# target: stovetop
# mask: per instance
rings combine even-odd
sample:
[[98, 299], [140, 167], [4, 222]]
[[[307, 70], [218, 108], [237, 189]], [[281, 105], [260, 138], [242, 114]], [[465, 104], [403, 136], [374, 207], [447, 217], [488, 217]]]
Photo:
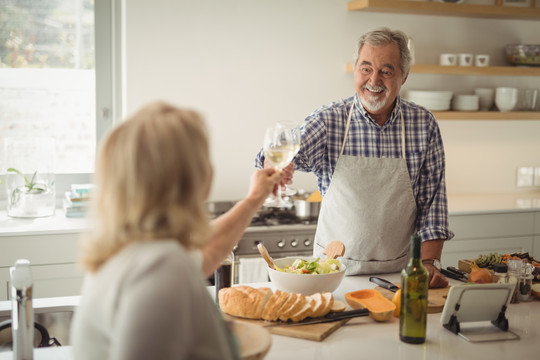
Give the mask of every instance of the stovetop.
[[[265, 227], [289, 225], [317, 225], [317, 219], [301, 219], [297, 217], [293, 208], [267, 208], [263, 207], [254, 215], [249, 226], [252, 227]], [[209, 203], [209, 212], [211, 218], [216, 218], [228, 211], [234, 204], [234, 202], [219, 202], [215, 203]]]
[[252, 219], [250, 226], [256, 227], [259, 226], [275, 226], [280, 225], [311, 224], [315, 224], [317, 223], [316, 219], [306, 220], [301, 219], [297, 217], [293, 211], [286, 209], [272, 209], [269, 211], [259, 211]]

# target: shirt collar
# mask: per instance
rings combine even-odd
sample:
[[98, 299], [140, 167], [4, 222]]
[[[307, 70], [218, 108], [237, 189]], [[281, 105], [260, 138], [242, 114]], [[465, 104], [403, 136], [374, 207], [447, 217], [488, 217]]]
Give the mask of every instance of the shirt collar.
[[[354, 99], [354, 106], [358, 109], [362, 116], [364, 118], [370, 121], [375, 124], [377, 123], [374, 121], [370, 115], [366, 110], [361, 103], [359, 98], [357, 94], [355, 92]], [[394, 108], [391, 113], [389, 122], [388, 120], [383, 127], [388, 125], [394, 123], [395, 121], [399, 116], [401, 105], [401, 98], [398, 94]]]

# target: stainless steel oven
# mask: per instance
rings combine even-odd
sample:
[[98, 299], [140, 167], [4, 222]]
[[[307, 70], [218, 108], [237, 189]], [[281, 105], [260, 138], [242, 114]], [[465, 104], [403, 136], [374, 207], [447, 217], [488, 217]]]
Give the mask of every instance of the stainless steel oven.
[[[306, 257], [311, 257], [313, 253], [313, 245], [316, 227], [316, 218], [308, 219], [299, 219], [295, 214], [294, 209], [263, 208], [254, 216], [250, 225], [246, 230], [243, 236], [236, 247], [234, 252], [235, 256], [235, 283], [239, 282], [239, 275], [242, 270], [240, 266], [244, 266], [242, 259], [262, 258], [256, 246], [261, 242], [264, 244], [272, 258], [278, 258], [291, 256]], [[209, 210], [213, 216], [218, 216], [234, 205], [234, 202], [209, 203]]]

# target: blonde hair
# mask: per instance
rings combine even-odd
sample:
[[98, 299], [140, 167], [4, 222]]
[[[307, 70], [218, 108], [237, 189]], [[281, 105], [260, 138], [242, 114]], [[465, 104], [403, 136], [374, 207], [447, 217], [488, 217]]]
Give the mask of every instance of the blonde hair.
[[98, 155], [96, 169], [96, 191], [94, 195], [92, 217], [95, 222], [95, 230], [83, 240], [81, 261], [85, 269], [92, 271], [99, 269], [106, 261], [128, 244], [139, 241], [174, 238], [186, 247], [199, 247], [206, 241], [209, 229], [205, 201], [208, 194], [212, 177], [207, 132], [202, 119], [196, 112], [177, 108], [158, 101], [143, 108], [112, 131], [103, 144]]

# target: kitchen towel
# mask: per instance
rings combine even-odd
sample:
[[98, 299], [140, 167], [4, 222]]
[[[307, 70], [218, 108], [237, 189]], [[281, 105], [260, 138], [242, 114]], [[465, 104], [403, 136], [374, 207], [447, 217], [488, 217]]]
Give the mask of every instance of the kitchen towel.
[[257, 282], [265, 282], [269, 281], [267, 269], [268, 266], [264, 259], [260, 257], [252, 258], [247, 258], [243, 257], [239, 259], [239, 284], [243, 284]]

